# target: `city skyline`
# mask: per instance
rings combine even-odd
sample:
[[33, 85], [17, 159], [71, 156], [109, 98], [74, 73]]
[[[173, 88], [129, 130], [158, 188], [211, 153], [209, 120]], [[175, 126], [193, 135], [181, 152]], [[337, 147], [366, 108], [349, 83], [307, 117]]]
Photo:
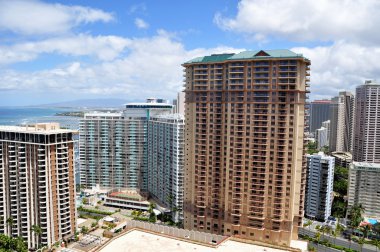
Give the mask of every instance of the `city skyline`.
[[[265, 2], [260, 0], [218, 1], [183, 3], [145, 1], [115, 2], [85, 1], [32, 1], [19, 0], [15, 1], [0, 1], [0, 56], [0, 93], [2, 97], [0, 106], [29, 105], [89, 98], [123, 98], [134, 101], [137, 97], [149, 97], [154, 96], [171, 99], [182, 89], [182, 71], [180, 64], [191, 58], [212, 53], [238, 52], [246, 50], [288, 48], [298, 53], [302, 53], [313, 62], [311, 86], [311, 100], [331, 97], [344, 90], [354, 91], [354, 87], [368, 79], [376, 79], [380, 74], [380, 67], [375, 64], [365, 67], [379, 56], [378, 36], [372, 32], [377, 24], [378, 5], [372, 1], [363, 2], [347, 1], [342, 5], [329, 1], [312, 3], [277, 1]], [[267, 17], [274, 13], [281, 18], [269, 22]], [[298, 13], [301, 6], [303, 11]]]

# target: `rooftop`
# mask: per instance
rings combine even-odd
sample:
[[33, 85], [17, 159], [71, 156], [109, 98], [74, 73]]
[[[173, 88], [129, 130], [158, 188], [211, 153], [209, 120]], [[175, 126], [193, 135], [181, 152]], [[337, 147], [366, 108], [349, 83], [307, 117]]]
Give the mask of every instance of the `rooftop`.
[[74, 133], [77, 131], [66, 129], [61, 129], [59, 123], [37, 123], [37, 124], [21, 126], [4, 126], [0, 125], [0, 131], [3, 132], [27, 133], [30, 134], [50, 134], [69, 133]]
[[380, 165], [379, 163], [375, 163], [359, 162], [353, 162], [353, 165], [356, 167], [369, 168], [380, 169]]
[[169, 251], [188, 252], [192, 251], [203, 252], [229, 252], [229, 251], [233, 252], [237, 251], [242, 252], [249, 252], [253, 251], [257, 252], [261, 252], [265, 251], [270, 252], [276, 252], [287, 251], [285, 250], [275, 249], [256, 245], [229, 240], [222, 242], [218, 247], [214, 248], [199, 244], [197, 244], [163, 236], [137, 230], [134, 230], [113, 240], [106, 246], [99, 251], [103, 252], [126, 251], [146, 251], [165, 252]]
[[213, 54], [209, 56], [198, 57], [184, 63], [184, 64], [201, 63], [217, 62], [233, 60], [259, 59], [272, 58], [303, 58], [303, 54], [297, 54], [287, 49], [281, 49], [277, 50], [264, 50], [244, 51], [236, 54], [232, 53], [218, 54]]

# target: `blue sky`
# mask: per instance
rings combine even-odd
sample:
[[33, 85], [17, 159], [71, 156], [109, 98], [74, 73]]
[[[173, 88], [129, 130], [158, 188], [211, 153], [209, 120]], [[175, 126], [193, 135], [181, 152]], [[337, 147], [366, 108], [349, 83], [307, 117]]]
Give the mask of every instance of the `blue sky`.
[[152, 96], [172, 99], [182, 86], [182, 63], [194, 57], [215, 53], [262, 49], [290, 49], [312, 60], [311, 99], [327, 98], [335, 95], [342, 90], [352, 90], [367, 79], [378, 79], [380, 72], [378, 61], [380, 57], [380, 34], [375, 32], [380, 21], [380, 3], [375, 0], [325, 0], [315, 1], [293, 0], [260, 0], [156, 1], [131, 1], [78, 0], [74, 1], [0, 0], [0, 106], [30, 105], [91, 98], [121, 98], [127, 100], [145, 99]]

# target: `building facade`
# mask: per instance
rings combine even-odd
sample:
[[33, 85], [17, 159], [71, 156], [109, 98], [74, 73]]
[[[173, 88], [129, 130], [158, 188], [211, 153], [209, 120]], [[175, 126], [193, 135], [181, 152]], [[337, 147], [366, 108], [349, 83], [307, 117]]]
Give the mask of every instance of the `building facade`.
[[328, 129], [324, 127], [320, 127], [322, 128], [316, 130], [315, 138], [317, 143], [317, 149], [320, 150], [329, 144], [328, 139], [329, 139], [328, 134]]
[[173, 105], [169, 104], [166, 100], [151, 98], [145, 103], [130, 103], [126, 105], [126, 108], [123, 112], [124, 119], [126, 124], [126, 140], [125, 144], [126, 158], [126, 166], [131, 175], [138, 174], [136, 184], [137, 189], [142, 193], [148, 193], [148, 122], [152, 116], [169, 114], [172, 113]]
[[380, 84], [370, 81], [366, 81], [364, 85], [361, 85], [356, 88], [355, 103], [355, 118], [353, 128], [353, 162], [350, 166], [349, 175], [348, 207], [351, 207], [355, 204], [362, 204], [365, 209], [365, 214], [371, 216], [380, 217], [380, 193], [378, 192], [380, 175], [380, 88]]
[[[30, 248], [37, 248], [39, 244], [51, 245], [75, 233], [76, 227], [74, 162], [74, 150], [73, 131], [60, 129], [58, 124], [47, 124], [43, 123], [28, 127], [0, 126], [0, 214], [3, 218], [0, 223], [0, 232], [12, 236], [20, 236], [24, 238]], [[39, 226], [43, 232], [37, 237], [32, 230], [33, 225]]]
[[380, 84], [370, 81], [366, 81], [365, 84], [356, 88], [355, 109], [354, 137], [353, 154], [353, 160], [357, 162], [380, 163], [380, 91]]
[[326, 155], [322, 152], [311, 155], [307, 155], [307, 182], [306, 186], [305, 209], [305, 216], [309, 218], [324, 222], [331, 214], [332, 203], [333, 197], [333, 186], [334, 176], [335, 158]]
[[360, 204], [364, 207], [365, 215], [376, 218], [380, 218], [380, 194], [379, 190], [380, 186], [380, 164], [360, 162], [353, 162], [350, 166], [349, 174], [348, 197], [348, 207], [352, 207], [356, 204]]
[[235, 54], [222, 54], [200, 57], [184, 63], [186, 100], [185, 105], [185, 179], [184, 228], [219, 234], [236, 235], [245, 238], [280, 244], [289, 245], [291, 240], [298, 238], [298, 228], [302, 223], [306, 177], [306, 162], [304, 155], [305, 102], [309, 79], [309, 60], [288, 50], [270, 50], [266, 51], [248, 51]]
[[171, 114], [169, 115], [152, 116], [148, 122], [148, 189], [149, 195], [155, 199], [155, 201], [172, 212], [172, 217], [175, 222], [183, 222], [183, 196], [184, 190], [183, 186], [184, 168], [184, 116], [180, 114]]
[[354, 96], [349, 92], [340, 92], [339, 96], [332, 98], [332, 101], [330, 109], [330, 127], [329, 146], [329, 150], [332, 152], [338, 151], [339, 152], [350, 152], [352, 149], [352, 142], [353, 134], [352, 130], [353, 124], [353, 120]]
[[329, 120], [329, 113], [331, 102], [330, 100], [315, 100], [310, 103], [310, 117], [309, 122], [310, 124], [309, 128], [310, 132], [314, 134], [317, 129], [321, 127], [322, 123], [323, 122]]
[[81, 180], [80, 183], [87, 188], [91, 188], [98, 185], [104, 188], [137, 188], [137, 182], [138, 173], [127, 173], [126, 168], [125, 138], [126, 126], [122, 113], [89, 113], [84, 116], [80, 123], [80, 161], [81, 167], [80, 176]]
[[349, 168], [351, 163], [352, 163], [352, 154], [348, 152], [332, 152], [331, 155], [332, 156], [335, 158], [335, 165], [338, 166]]

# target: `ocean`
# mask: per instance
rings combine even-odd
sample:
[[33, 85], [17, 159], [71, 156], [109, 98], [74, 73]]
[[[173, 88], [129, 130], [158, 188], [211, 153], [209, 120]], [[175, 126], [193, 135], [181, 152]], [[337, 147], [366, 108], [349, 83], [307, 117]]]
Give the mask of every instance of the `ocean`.
[[19, 107], [0, 107], [0, 125], [21, 125], [37, 123], [50, 122], [58, 122], [63, 127], [76, 130], [79, 129], [79, 123], [80, 117], [64, 116], [57, 116], [56, 113], [76, 111], [75, 109], [65, 108], [49, 108]]

